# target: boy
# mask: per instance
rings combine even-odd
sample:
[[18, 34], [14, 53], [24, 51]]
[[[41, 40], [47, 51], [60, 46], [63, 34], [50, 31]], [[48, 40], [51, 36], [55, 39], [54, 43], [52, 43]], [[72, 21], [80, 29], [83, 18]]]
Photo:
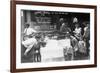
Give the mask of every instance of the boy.
[[68, 60], [73, 60], [74, 56], [73, 58], [73, 49], [71, 45], [71, 40], [69, 32], [68, 31], [66, 35], [65, 42], [66, 42], [64, 48], [64, 55], [65, 61]]
[[34, 62], [41, 62], [41, 58], [40, 49], [41, 44], [40, 39], [42, 37], [39, 36], [34, 37], [36, 38], [37, 42], [37, 43], [34, 44], [34, 54], [33, 52], [34, 55], [33, 56]]

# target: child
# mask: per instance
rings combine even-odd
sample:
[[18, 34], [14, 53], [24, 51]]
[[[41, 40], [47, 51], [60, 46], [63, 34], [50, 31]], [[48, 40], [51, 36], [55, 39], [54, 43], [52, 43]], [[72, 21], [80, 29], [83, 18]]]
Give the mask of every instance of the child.
[[74, 32], [74, 36], [76, 37], [76, 39], [80, 40], [78, 39], [82, 36], [81, 33], [81, 26], [80, 28], [78, 23], [76, 23], [75, 26], [75, 30], [72, 32]]
[[64, 48], [64, 56], [65, 60], [73, 60], [73, 49], [71, 45], [71, 41], [70, 34], [68, 32], [66, 35], [65, 41], [66, 43], [64, 44], [66, 44]]
[[71, 36], [71, 44], [73, 48], [74, 54], [74, 56], [77, 56], [78, 46], [78, 40], [73, 36]]
[[34, 39], [34, 35], [35, 35], [37, 31], [30, 27], [30, 24], [26, 23], [28, 24], [25, 24], [25, 28], [23, 36], [22, 44], [22, 46], [23, 44], [26, 49], [24, 53], [25, 56], [27, 56], [27, 55], [32, 48], [36, 41], [35, 37]]
[[84, 42], [82, 37], [81, 37], [78, 43], [79, 52], [82, 54], [86, 54], [86, 45], [85, 40]]
[[33, 52], [34, 56], [33, 54], [34, 62], [41, 62], [41, 58], [40, 49], [40, 43], [41, 45], [40, 40], [40, 36], [36, 36], [35, 39], [36, 37], [37, 43], [34, 44], [34, 54]]
[[34, 62], [41, 62], [41, 54], [40, 49], [41, 47], [45, 47], [46, 43], [46, 41], [44, 41], [44, 37], [45, 38], [43, 35], [39, 35], [35, 37], [37, 41], [38, 42], [34, 44], [34, 53], [33, 57], [34, 55], [33, 59], [34, 57]]
[[89, 56], [90, 48], [89, 50], [90, 45], [89, 40], [90, 42], [90, 24], [89, 23], [85, 24], [84, 31], [84, 32], [83, 36], [86, 43], [87, 52], [87, 56]]

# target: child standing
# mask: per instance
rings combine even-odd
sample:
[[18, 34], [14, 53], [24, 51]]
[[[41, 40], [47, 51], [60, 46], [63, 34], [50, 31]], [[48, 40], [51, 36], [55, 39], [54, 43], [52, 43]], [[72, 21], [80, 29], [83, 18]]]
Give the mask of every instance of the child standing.
[[37, 36], [35, 37], [37, 41], [34, 45], [34, 54], [33, 52], [34, 55], [33, 56], [34, 62], [41, 62], [41, 58], [40, 47], [41, 46], [40, 39], [42, 37], [39, 36]]
[[85, 42], [81, 37], [78, 43], [79, 52], [83, 54], [86, 54], [86, 43]]
[[81, 31], [81, 26], [80, 28], [78, 23], [76, 23], [75, 26], [75, 30], [72, 32], [74, 32], [74, 36], [77, 37], [75, 38], [79, 40], [80, 38], [81, 36], [82, 38]]
[[73, 60], [73, 49], [71, 45], [71, 41], [70, 34], [68, 33], [66, 34], [65, 43], [66, 41], [64, 48], [64, 55], [65, 61], [69, 60]]

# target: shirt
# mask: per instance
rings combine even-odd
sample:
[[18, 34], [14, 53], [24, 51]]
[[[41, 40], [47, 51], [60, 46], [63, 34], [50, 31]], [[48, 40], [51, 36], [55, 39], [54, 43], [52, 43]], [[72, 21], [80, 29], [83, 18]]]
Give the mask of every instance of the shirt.
[[26, 34], [24, 35], [29, 35], [36, 32], [37, 31], [31, 28], [25, 28], [24, 33]]
[[31, 28], [25, 28], [24, 32], [24, 36], [23, 39], [26, 40], [32, 38], [33, 34], [33, 33], [37, 32], [33, 29]]

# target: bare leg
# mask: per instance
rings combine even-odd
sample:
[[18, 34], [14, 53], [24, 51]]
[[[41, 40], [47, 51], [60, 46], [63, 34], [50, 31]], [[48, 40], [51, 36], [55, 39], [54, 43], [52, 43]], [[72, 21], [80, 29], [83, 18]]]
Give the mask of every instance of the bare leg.
[[24, 55], [27, 56], [27, 53], [30, 51], [33, 46], [33, 44], [29, 46], [27, 46], [29, 47], [25, 50]]

